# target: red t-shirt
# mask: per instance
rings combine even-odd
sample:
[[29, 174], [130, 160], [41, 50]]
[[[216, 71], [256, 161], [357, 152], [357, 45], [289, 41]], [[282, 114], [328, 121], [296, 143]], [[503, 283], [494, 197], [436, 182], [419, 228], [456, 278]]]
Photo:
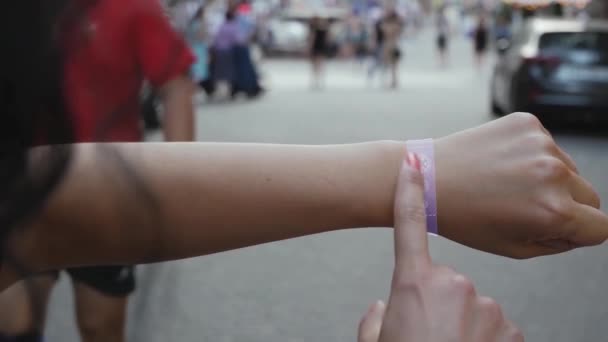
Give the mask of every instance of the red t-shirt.
[[158, 87], [178, 76], [185, 74], [194, 61], [194, 57], [184, 40], [173, 30], [158, 0], [100, 0], [92, 7], [87, 9], [81, 24], [75, 25], [81, 32], [68, 41], [65, 64], [65, 84], [66, 100], [74, 124], [76, 142], [108, 141], [141, 141], [142, 136], [140, 105], [140, 93], [144, 80], [150, 81], [153, 86]]

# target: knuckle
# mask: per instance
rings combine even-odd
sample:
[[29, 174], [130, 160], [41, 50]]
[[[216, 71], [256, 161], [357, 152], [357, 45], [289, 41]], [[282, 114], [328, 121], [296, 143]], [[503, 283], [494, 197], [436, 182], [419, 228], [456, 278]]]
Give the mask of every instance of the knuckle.
[[414, 294], [418, 294], [422, 293], [423, 287], [424, 287], [422, 277], [420, 276], [413, 276], [409, 275], [411, 276], [394, 277], [392, 284], [392, 292]]
[[552, 155], [556, 155], [558, 153], [558, 149], [557, 145], [553, 139], [553, 138], [543, 133], [539, 133], [541, 134], [534, 134], [532, 138], [532, 143], [543, 151]]
[[523, 333], [521, 331], [517, 330], [516, 332], [511, 335], [511, 338], [512, 342], [524, 342], [525, 340]]
[[502, 309], [498, 303], [493, 299], [489, 297], [479, 297], [478, 304], [482, 313], [487, 317], [492, 320], [497, 321], [504, 321], [504, 315]]
[[443, 265], [436, 265], [434, 269], [437, 274], [441, 274], [453, 276], [458, 274], [456, 271], [451, 268], [447, 266]]
[[544, 219], [543, 219], [545, 226], [550, 227], [555, 227], [560, 226], [569, 221], [573, 219], [574, 214], [572, 208], [572, 204], [567, 200], [558, 198], [545, 202], [544, 207]]
[[543, 126], [542, 125], [540, 121], [537, 117], [530, 113], [524, 112], [517, 112], [512, 114], [513, 119], [520, 123], [524, 126], [528, 128], [535, 129], [539, 129]]
[[457, 292], [465, 297], [471, 297], [476, 295], [476, 291], [473, 282], [464, 276], [459, 274], [456, 274], [451, 277], [449, 284]]
[[507, 335], [508, 341], [513, 342], [524, 342], [525, 338], [521, 330], [514, 325], [515, 324], [510, 324], [510, 326], [508, 329]]
[[534, 164], [534, 169], [540, 179], [560, 179], [568, 175], [568, 169], [566, 165], [562, 161], [557, 158], [553, 157], [541, 157], [536, 160]]

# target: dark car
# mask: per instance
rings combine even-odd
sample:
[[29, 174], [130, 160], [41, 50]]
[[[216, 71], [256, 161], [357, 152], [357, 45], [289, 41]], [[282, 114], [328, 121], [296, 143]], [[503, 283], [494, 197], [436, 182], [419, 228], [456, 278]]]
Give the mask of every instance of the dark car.
[[491, 101], [492, 111], [498, 115], [518, 111], [532, 112], [546, 119], [594, 119], [601, 118], [608, 119], [608, 21], [583, 21], [535, 18], [529, 20], [518, 29], [508, 43], [499, 44], [499, 56], [491, 82]]

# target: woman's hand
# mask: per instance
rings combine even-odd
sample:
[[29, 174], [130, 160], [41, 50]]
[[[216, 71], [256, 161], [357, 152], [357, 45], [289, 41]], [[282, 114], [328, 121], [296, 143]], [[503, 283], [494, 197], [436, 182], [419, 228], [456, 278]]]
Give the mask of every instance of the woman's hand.
[[404, 342], [408, 341], [425, 342], [510, 342], [523, 341], [523, 336], [515, 326], [505, 318], [499, 305], [491, 299], [477, 295], [471, 282], [463, 276], [445, 267], [433, 265], [428, 250], [422, 180], [421, 174], [410, 167], [404, 166], [401, 172], [395, 203], [395, 266], [390, 297], [387, 309], [381, 301], [374, 304], [363, 318], [359, 326], [359, 342]]
[[599, 197], [590, 184], [579, 175], [574, 163], [568, 155], [560, 149], [538, 119], [530, 114], [516, 113], [484, 125], [436, 140], [435, 146], [439, 225], [440, 234], [450, 239], [477, 249], [514, 258], [525, 258], [562, 252], [578, 247], [602, 244], [608, 237], [608, 217], [598, 210], [600, 203]]

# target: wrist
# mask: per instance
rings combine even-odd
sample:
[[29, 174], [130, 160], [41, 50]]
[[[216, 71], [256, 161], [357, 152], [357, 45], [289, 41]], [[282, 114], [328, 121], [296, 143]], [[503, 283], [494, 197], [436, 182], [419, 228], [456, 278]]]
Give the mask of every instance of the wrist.
[[435, 143], [433, 139], [425, 139], [421, 140], [410, 140], [405, 143], [409, 154], [416, 154], [419, 161], [420, 162], [418, 166], [422, 175], [424, 178], [424, 205], [426, 216], [426, 223], [427, 231], [432, 234], [437, 235], [438, 233], [436, 189], [435, 154]]
[[458, 213], [458, 211], [451, 210], [453, 204], [466, 199], [460, 198], [453, 195], [459, 193], [455, 188], [454, 179], [454, 175], [456, 171], [454, 168], [454, 161], [450, 159], [456, 155], [451, 148], [454, 144], [444, 137], [434, 141], [435, 149], [436, 183], [437, 217], [438, 225], [440, 229], [441, 236], [452, 240], [454, 224], [454, 216], [452, 215], [450, 221], [450, 213]]
[[363, 222], [362, 227], [394, 227], [394, 203], [395, 191], [398, 181], [399, 172], [407, 152], [405, 141], [387, 140], [374, 142], [370, 144], [370, 165], [372, 165], [373, 173], [370, 180], [373, 187], [368, 192], [359, 194], [361, 204], [354, 209], [357, 213], [364, 216], [360, 218]]

